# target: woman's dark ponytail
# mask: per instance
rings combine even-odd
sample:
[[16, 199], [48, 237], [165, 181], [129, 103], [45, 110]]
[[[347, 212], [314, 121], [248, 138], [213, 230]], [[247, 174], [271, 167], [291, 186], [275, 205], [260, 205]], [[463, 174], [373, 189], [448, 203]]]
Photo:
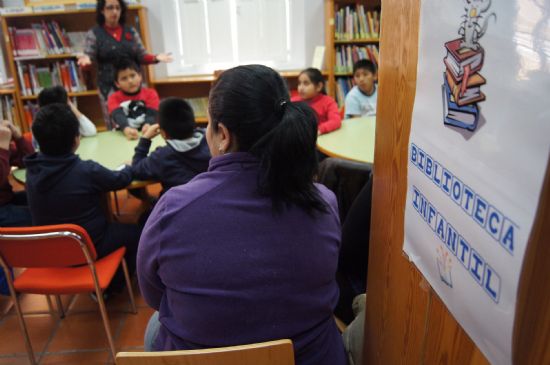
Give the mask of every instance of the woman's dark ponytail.
[[248, 152], [260, 159], [261, 167], [258, 181], [260, 192], [271, 197], [276, 210], [281, 210], [285, 205], [294, 204], [311, 213], [315, 211], [326, 211], [327, 207], [313, 183], [313, 177], [317, 169], [316, 141], [317, 137], [317, 115], [306, 103], [290, 103], [287, 87], [280, 75], [268, 67], [259, 65], [241, 66], [225, 71], [211, 91], [209, 106], [213, 129], [217, 127], [217, 123], [222, 122], [236, 136], [239, 150]]
[[276, 208], [280, 209], [282, 204], [291, 202], [311, 212], [315, 210], [324, 212], [326, 208], [313, 184], [313, 177], [317, 170], [316, 140], [317, 136], [317, 118], [315, 113], [306, 103], [294, 103], [288, 102], [284, 107], [280, 124], [271, 131], [266, 142], [258, 146], [254, 146], [250, 152], [255, 155], [261, 160], [262, 172], [260, 176], [260, 189], [271, 196]]

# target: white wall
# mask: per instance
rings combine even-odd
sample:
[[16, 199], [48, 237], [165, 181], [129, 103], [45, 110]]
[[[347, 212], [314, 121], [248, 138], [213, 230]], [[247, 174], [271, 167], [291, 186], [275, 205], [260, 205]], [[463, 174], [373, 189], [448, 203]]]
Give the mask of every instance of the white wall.
[[[303, 34], [293, 34], [292, 37], [299, 44], [305, 44], [302, 51], [302, 58], [305, 59], [304, 63], [300, 68], [308, 67], [311, 65], [313, 53], [316, 46], [320, 45], [324, 45], [324, 9], [323, 0], [290, 0], [303, 8], [301, 12], [304, 16], [304, 21], [307, 26], [307, 31]], [[172, 48], [170, 38], [170, 34], [166, 35], [162, 34], [162, 12], [167, 10], [159, 5], [159, 0], [141, 0], [141, 3], [147, 8], [151, 45], [151, 50], [153, 53], [170, 52]], [[162, 78], [167, 76], [167, 69], [166, 65], [158, 65], [154, 67], [155, 71], [155, 78]]]

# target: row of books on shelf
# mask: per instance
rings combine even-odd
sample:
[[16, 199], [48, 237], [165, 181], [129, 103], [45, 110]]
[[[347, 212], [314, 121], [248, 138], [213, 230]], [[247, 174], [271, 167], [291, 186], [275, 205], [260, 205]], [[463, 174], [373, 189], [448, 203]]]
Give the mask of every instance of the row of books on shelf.
[[9, 34], [11, 42], [13, 46], [13, 53], [15, 57], [37, 57], [60, 54], [69, 54], [82, 53], [84, 48], [86, 32], [67, 32], [61, 27], [57, 21], [45, 21], [43, 20], [39, 23], [32, 23], [30, 28], [23, 28], [9, 27]]
[[355, 7], [347, 6], [344, 8], [337, 9], [335, 13], [335, 39], [340, 41], [371, 38], [378, 38], [380, 29], [380, 17], [378, 11], [365, 11], [364, 5], [356, 5]]
[[58, 86], [63, 86], [69, 92], [81, 92], [89, 89], [81, 69], [77, 65], [75, 60], [67, 60], [54, 62], [46, 66], [39, 66], [32, 64], [24, 64], [20, 62], [17, 63], [18, 73], [21, 89], [22, 96], [28, 96], [37, 95], [43, 89], [47, 87]]
[[347, 94], [351, 89], [353, 87], [352, 78], [340, 77], [336, 79], [336, 99], [337, 103], [340, 107], [344, 105], [345, 101], [345, 97]]
[[360, 46], [350, 45], [345, 46], [340, 46], [336, 47], [336, 56], [335, 73], [349, 73], [353, 71], [353, 66], [356, 61], [363, 59], [367, 59], [372, 61], [375, 65], [379, 65], [379, 52], [378, 47], [374, 45]]
[[15, 113], [14, 110], [15, 106], [14, 105], [14, 99], [12, 95], [1, 95], [0, 98], [0, 116], [1, 120], [8, 120], [14, 122], [14, 118], [13, 117]]

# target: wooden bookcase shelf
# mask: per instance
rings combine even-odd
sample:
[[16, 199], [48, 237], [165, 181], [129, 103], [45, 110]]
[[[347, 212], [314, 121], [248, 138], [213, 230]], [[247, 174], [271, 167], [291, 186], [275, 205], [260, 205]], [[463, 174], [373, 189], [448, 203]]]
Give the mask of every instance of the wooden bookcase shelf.
[[325, 0], [325, 59], [327, 78], [327, 91], [329, 95], [336, 97], [337, 91], [336, 78], [350, 78], [353, 76], [352, 72], [337, 72], [336, 68], [337, 48], [348, 46], [354, 46], [363, 47], [378, 46], [379, 42], [379, 38], [370, 38], [340, 39], [336, 39], [336, 14], [338, 10], [347, 6], [354, 8], [358, 5], [363, 5], [365, 11], [378, 11], [379, 15], [381, 12], [381, 0]]
[[[31, 24], [56, 20], [61, 27], [68, 32], [85, 32], [96, 25], [95, 9], [68, 9], [63, 11], [56, 11], [10, 14], [6, 14], [0, 17], [0, 21], [5, 38], [5, 43], [7, 66], [14, 80], [14, 89], [10, 92], [14, 97], [14, 121], [25, 131], [29, 131], [29, 126], [26, 120], [24, 108], [25, 104], [35, 102], [38, 95], [23, 96], [22, 87], [18, 73], [17, 63], [48, 65], [55, 62], [77, 58], [75, 53], [51, 54], [36, 56], [14, 56], [13, 45], [10, 40], [8, 28], [13, 27], [22, 29], [31, 28]], [[70, 92], [68, 96], [78, 98], [78, 108], [95, 123], [98, 130], [105, 130], [98, 94], [96, 87], [95, 72], [87, 75], [90, 79], [91, 89], [80, 92]], [[132, 5], [128, 7], [127, 24], [136, 28], [141, 35], [145, 48], [149, 49], [149, 38], [145, 8], [140, 5]], [[147, 68], [144, 75], [144, 81], [149, 82], [149, 69]]]
[[[77, 97], [92, 96], [96, 96], [99, 94], [98, 90], [87, 90], [89, 91], [75, 92], [69, 92], [68, 95], [70, 97]], [[32, 95], [28, 96], [21, 96], [20, 99], [24, 101], [30, 100], [34, 100], [38, 98], [38, 95]]]
[[50, 60], [56, 60], [72, 58], [76, 58], [78, 56], [75, 54], [50, 54], [52, 55], [31, 56], [20, 56], [14, 57], [14, 61], [24, 62], [25, 61], [29, 61]]

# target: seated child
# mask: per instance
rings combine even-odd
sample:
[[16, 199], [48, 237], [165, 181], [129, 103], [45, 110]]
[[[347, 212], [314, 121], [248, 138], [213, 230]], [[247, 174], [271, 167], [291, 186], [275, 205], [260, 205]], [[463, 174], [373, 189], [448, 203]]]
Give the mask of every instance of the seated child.
[[56, 86], [52, 87], [45, 88], [39, 93], [38, 97], [38, 101], [39, 107], [43, 107], [50, 104], [57, 103], [67, 103], [77, 118], [79, 122], [79, 129], [80, 135], [85, 137], [89, 136], [93, 136], [97, 134], [96, 128], [93, 122], [79, 111], [75, 105], [69, 100], [68, 95], [65, 89], [61, 86]]
[[115, 85], [119, 90], [111, 94], [108, 99], [108, 111], [115, 125], [121, 130], [128, 139], [132, 140], [138, 138], [138, 130], [143, 129], [144, 132], [148, 127], [156, 122], [157, 112], [159, 104], [159, 97], [156, 91], [153, 89], [142, 87], [142, 78], [139, 67], [135, 62], [126, 58], [122, 58], [115, 65]]
[[332, 97], [326, 95], [325, 85], [325, 81], [321, 72], [315, 68], [309, 68], [304, 70], [299, 74], [298, 81], [298, 96], [292, 98], [292, 102], [302, 101], [306, 102], [310, 107], [314, 109], [318, 117], [318, 130], [319, 134], [324, 134], [341, 128], [341, 117], [336, 103]]
[[[78, 120], [67, 104], [55, 103], [41, 108], [36, 115], [32, 127], [32, 131], [40, 147], [40, 151], [24, 159], [27, 167], [26, 186], [33, 225], [43, 225], [71, 223], [79, 225], [86, 229], [94, 244], [99, 258], [103, 257], [122, 246], [126, 247], [126, 261], [131, 272], [135, 269], [137, 246], [140, 234], [139, 226], [109, 222], [102, 205], [104, 193], [125, 188], [132, 180], [132, 168], [127, 167], [120, 171], [112, 171], [93, 161], [83, 161], [75, 153], [80, 143]], [[110, 289], [118, 291], [124, 287], [124, 276], [120, 269], [113, 280]]]
[[11, 172], [11, 166], [23, 167], [23, 157], [27, 155], [32, 154], [34, 150], [30, 142], [25, 139], [18, 128], [8, 121], [2, 121], [0, 124], [0, 226], [5, 227], [20, 227], [32, 225], [31, 215], [26, 203], [27, 200], [25, 192], [14, 193], [8, 179]]
[[[207, 170], [210, 158], [210, 153], [206, 140], [204, 130], [196, 128], [193, 110], [185, 100], [173, 97], [165, 99], [160, 103], [159, 114], [159, 124], [154, 124], [143, 133], [135, 150], [132, 163], [134, 178], [144, 180], [159, 180], [163, 188], [161, 194], [174, 186], [185, 184], [198, 174]], [[160, 133], [168, 145], [158, 148], [148, 156], [152, 138]]]
[[345, 110], [346, 118], [350, 118], [364, 116], [376, 116], [377, 98], [377, 87], [375, 83], [377, 80], [377, 74], [376, 65], [369, 60], [359, 60], [354, 64], [353, 71], [353, 77], [355, 85], [347, 94], [345, 100]]

